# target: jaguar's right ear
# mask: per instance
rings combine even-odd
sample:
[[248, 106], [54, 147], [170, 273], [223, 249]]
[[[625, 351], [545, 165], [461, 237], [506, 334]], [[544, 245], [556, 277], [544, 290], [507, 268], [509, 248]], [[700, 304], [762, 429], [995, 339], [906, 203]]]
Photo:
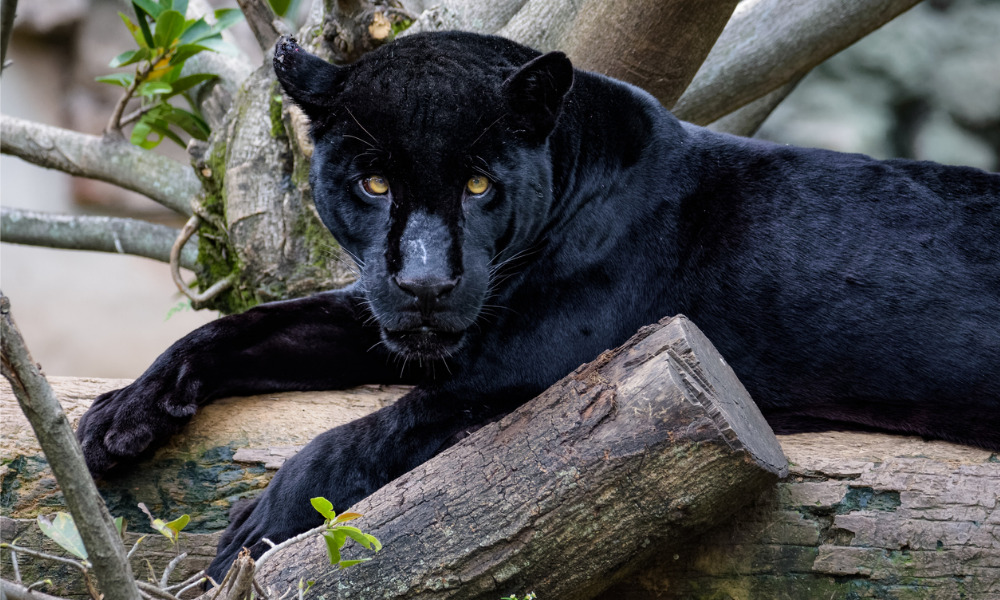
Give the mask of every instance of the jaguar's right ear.
[[294, 38], [287, 36], [281, 36], [275, 46], [273, 68], [286, 94], [314, 121], [327, 111], [339, 94], [342, 83], [343, 69], [325, 61], [318, 57], [307, 52], [299, 46]]

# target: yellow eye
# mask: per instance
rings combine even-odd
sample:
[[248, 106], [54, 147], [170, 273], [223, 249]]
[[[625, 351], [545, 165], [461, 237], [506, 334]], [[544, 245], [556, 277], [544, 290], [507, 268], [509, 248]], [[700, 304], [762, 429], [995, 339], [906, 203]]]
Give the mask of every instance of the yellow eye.
[[389, 190], [389, 185], [387, 179], [380, 175], [373, 175], [363, 179], [362, 184], [366, 192], [375, 195], [385, 195]]
[[475, 175], [468, 180], [466, 186], [469, 192], [475, 195], [483, 194], [489, 188], [490, 180], [482, 175]]

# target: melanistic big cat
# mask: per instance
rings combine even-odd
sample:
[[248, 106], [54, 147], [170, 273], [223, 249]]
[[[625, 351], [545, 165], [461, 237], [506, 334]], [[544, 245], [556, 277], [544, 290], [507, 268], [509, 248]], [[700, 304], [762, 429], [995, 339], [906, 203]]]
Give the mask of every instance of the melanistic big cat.
[[279, 471], [265, 493], [232, 521], [209, 573], [218, 578], [243, 545], [260, 555], [264, 536], [278, 542], [321, 522], [308, 498], [325, 495], [339, 512], [470, 432], [518, 407], [575, 368], [663, 316], [684, 313], [702, 328], [732, 366], [778, 432], [858, 426], [944, 439], [1000, 450], [1000, 176], [975, 169], [789, 147], [721, 134], [678, 121], [643, 90], [572, 66], [563, 53], [542, 54], [501, 38], [457, 33], [406, 36], [343, 68], [327, 64], [285, 38], [276, 46], [274, 69], [287, 95], [310, 116], [315, 147], [310, 180], [321, 219], [360, 266], [360, 280], [349, 288], [264, 306], [205, 325], [170, 347], [133, 385], [99, 397], [78, 428], [88, 464], [97, 475], [166, 440], [204, 404], [221, 397], [283, 390], [332, 389], [367, 383], [414, 383], [418, 386], [396, 404], [319, 436]]

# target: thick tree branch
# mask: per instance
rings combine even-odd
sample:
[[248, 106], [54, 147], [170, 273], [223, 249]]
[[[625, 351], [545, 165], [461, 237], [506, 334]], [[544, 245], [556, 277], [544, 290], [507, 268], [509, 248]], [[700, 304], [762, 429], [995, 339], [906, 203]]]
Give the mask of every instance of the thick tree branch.
[[30, 422], [63, 494], [88, 553], [88, 557], [105, 597], [117, 600], [136, 600], [140, 599], [125, 552], [108, 511], [96, 488], [83, 459], [82, 452], [67, 418], [49, 384], [32, 358], [10, 313], [9, 299], [0, 292], [0, 343], [2, 347], [2, 373], [10, 382], [21, 409]]
[[[497, 33], [510, 22], [513, 17], [527, 4], [529, 0], [494, 0], [487, 2], [470, 2], [466, 0], [441, 0], [432, 3], [403, 34], [404, 35], [425, 31], [439, 31], [453, 29], [489, 34]], [[549, 2], [555, 10], [559, 10], [569, 3], [557, 2]], [[539, 25], [538, 29], [544, 29], [548, 22]]]
[[201, 184], [193, 170], [188, 166], [160, 155], [143, 150], [124, 141], [114, 141], [4, 115], [0, 115], [0, 152], [14, 155], [34, 164], [63, 171], [72, 175], [102, 180], [143, 194], [155, 201], [182, 214], [191, 215], [190, 199], [201, 191]]
[[710, 123], [801, 76], [817, 65], [912, 7], [919, 0], [748, 0], [740, 4], [691, 84], [671, 110], [680, 118], [701, 125]]
[[67, 600], [67, 599], [43, 593], [36, 590], [29, 590], [27, 587], [4, 579], [0, 581], [0, 587], [8, 600]]
[[565, 37], [559, 45], [578, 67], [602, 73], [641, 87], [652, 94], [666, 106], [672, 106], [692, 80], [733, 12], [738, 0], [631, 0], [627, 2], [608, 2], [600, 0], [591, 0], [583, 3]]
[[[74, 216], [45, 213], [2, 207], [0, 211], [0, 238], [3, 242], [54, 248], [95, 251], [135, 255], [169, 263], [171, 247], [180, 233], [178, 229], [134, 219], [93, 216]], [[197, 259], [197, 242], [185, 246], [180, 259], [181, 266], [188, 269], [194, 269]]]
[[711, 123], [707, 127], [715, 131], [748, 137], [752, 137], [771, 113], [795, 88], [803, 77], [796, 77], [791, 81], [760, 98]]

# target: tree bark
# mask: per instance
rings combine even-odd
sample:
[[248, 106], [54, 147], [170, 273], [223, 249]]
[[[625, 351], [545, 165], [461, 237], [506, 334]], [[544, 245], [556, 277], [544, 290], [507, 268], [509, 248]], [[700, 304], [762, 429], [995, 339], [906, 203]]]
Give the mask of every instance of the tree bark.
[[804, 75], [815, 66], [912, 7], [919, 0], [747, 0], [737, 8], [689, 87], [671, 109], [678, 118], [702, 125], [706, 125]]
[[988, 451], [944, 442], [883, 434], [852, 432], [831, 432], [778, 436], [790, 464], [789, 475], [740, 514], [740, 518], [702, 536], [694, 543], [670, 554], [666, 553], [642, 568], [641, 574], [606, 591], [601, 600], [679, 600], [693, 598], [765, 598], [779, 600], [823, 598], [894, 598], [900, 600], [985, 600], [1000, 597], [1000, 506], [1000, 460]]
[[304, 578], [315, 581], [313, 592], [329, 598], [420, 598], [496, 600], [499, 596], [533, 590], [543, 598], [587, 599], [595, 595], [642, 557], [676, 548], [692, 535], [726, 519], [785, 472], [786, 465], [775, 438], [738, 380], [701, 332], [682, 316], [644, 328], [626, 344], [575, 371], [531, 402], [393, 482], [351, 509], [365, 515], [358, 526], [380, 539], [385, 547], [374, 560], [335, 575], [318, 543], [285, 548], [259, 570], [258, 581], [280, 593]]

